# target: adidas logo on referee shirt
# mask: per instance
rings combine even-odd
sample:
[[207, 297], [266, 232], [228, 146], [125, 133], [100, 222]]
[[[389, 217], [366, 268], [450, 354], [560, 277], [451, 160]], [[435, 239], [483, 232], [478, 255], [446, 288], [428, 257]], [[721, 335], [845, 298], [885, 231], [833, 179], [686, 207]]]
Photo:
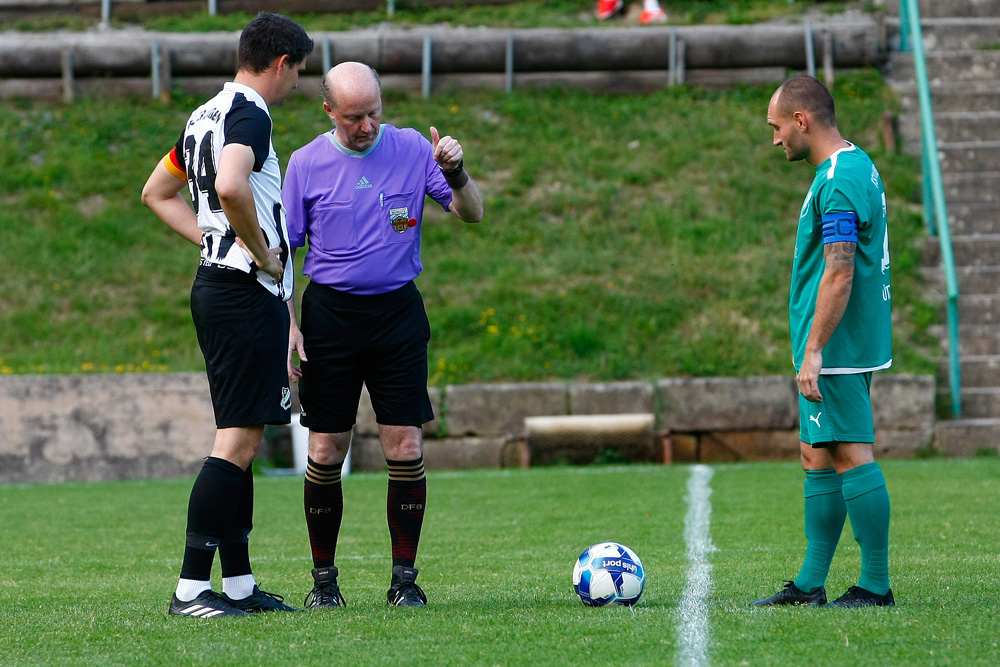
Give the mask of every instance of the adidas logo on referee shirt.
[[366, 177], [362, 176], [362, 177], [358, 182], [355, 187], [356, 190], [365, 189], [369, 189], [373, 187]]

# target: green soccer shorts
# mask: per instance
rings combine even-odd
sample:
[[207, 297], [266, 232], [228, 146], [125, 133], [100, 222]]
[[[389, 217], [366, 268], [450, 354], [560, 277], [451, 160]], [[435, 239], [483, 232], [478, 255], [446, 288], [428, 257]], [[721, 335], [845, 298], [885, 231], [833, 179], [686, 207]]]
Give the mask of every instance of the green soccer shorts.
[[872, 372], [842, 375], [820, 375], [818, 385], [824, 401], [811, 403], [799, 393], [800, 440], [817, 448], [826, 447], [829, 443], [842, 442], [874, 443], [874, 434], [870, 392]]

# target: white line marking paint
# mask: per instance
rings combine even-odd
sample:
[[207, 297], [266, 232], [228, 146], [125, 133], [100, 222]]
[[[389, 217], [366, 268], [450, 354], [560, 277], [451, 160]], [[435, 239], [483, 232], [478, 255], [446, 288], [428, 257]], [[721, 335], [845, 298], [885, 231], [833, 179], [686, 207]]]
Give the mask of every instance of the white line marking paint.
[[710, 665], [709, 650], [710, 625], [707, 600], [710, 591], [712, 566], [708, 556], [716, 550], [711, 540], [710, 529], [711, 522], [710, 481], [713, 475], [712, 467], [704, 465], [693, 465], [687, 486], [688, 511], [685, 520], [685, 539], [689, 564], [687, 580], [678, 609], [678, 651], [676, 664], [685, 667], [706, 667]]

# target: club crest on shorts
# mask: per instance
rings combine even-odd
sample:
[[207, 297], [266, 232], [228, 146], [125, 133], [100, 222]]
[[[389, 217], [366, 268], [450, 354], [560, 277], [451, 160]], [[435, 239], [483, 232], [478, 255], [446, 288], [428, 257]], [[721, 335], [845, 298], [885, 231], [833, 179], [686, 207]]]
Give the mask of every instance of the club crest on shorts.
[[282, 409], [287, 410], [291, 408], [291, 393], [289, 387], [282, 387], [282, 395], [280, 404]]

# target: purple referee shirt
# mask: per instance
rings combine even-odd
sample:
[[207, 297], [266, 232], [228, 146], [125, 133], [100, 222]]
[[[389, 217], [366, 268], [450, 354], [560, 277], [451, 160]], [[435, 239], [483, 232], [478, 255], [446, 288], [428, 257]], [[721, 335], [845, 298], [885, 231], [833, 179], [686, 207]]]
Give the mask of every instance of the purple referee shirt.
[[340, 291], [367, 295], [385, 293], [399, 288], [416, 278], [423, 268], [420, 258], [421, 224], [425, 196], [430, 196], [447, 210], [452, 198], [452, 192], [433, 157], [431, 143], [415, 130], [381, 124], [375, 144], [361, 153], [342, 147], [331, 130], [291, 154], [282, 191], [290, 246], [303, 247], [308, 237], [309, 247], [304, 264], [304, 272], [312, 280]]

